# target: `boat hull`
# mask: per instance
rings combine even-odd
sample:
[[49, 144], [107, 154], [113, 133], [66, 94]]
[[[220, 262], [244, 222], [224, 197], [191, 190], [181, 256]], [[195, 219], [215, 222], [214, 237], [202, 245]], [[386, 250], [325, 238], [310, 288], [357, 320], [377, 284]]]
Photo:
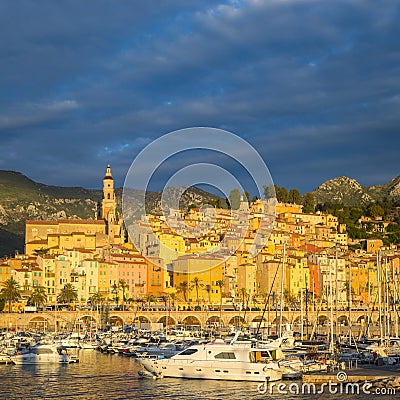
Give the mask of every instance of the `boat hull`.
[[13, 356], [11, 358], [12, 362], [17, 365], [31, 365], [52, 364], [69, 364], [69, 357], [66, 355], [49, 355], [51, 356], [33, 354], [27, 353], [29, 354], [24, 354]]
[[163, 360], [141, 359], [137, 361], [148, 371], [157, 376], [179, 378], [200, 379], [221, 380], [244, 381], [264, 382], [267, 380], [271, 382], [281, 380], [282, 378], [282, 373], [279, 369], [271, 368], [267, 364], [263, 364], [229, 361], [225, 362], [221, 361], [217, 363], [210, 363], [209, 361], [195, 360], [188, 362], [182, 362], [183, 360], [167, 359]]

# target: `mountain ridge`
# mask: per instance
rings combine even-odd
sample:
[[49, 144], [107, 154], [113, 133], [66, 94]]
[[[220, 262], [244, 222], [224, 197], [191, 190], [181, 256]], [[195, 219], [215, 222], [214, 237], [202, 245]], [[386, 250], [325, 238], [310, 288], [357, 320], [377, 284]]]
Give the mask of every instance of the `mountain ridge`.
[[400, 176], [395, 177], [390, 181], [384, 184], [379, 185], [363, 186], [355, 179], [344, 176], [340, 176], [324, 182], [313, 191], [311, 192], [314, 196], [316, 204], [333, 203], [339, 203], [345, 206], [365, 206], [371, 203], [382, 201], [389, 198], [396, 200], [400, 199]]
[[[13, 254], [15, 250], [23, 252], [25, 225], [26, 219], [89, 218], [94, 218], [98, 203], [102, 198], [102, 190], [77, 187], [52, 186], [36, 182], [19, 172], [0, 170], [0, 256]], [[400, 200], [400, 175], [381, 185], [363, 186], [356, 180], [345, 176], [341, 176], [325, 181], [311, 193], [315, 199], [315, 204], [334, 203], [339, 203], [345, 206], [363, 206], [386, 199]], [[181, 208], [187, 207], [192, 204], [197, 206], [205, 202], [216, 201], [218, 197], [199, 188], [193, 187], [182, 195]], [[161, 212], [161, 192], [147, 192], [146, 197], [146, 211], [151, 212]], [[118, 208], [121, 209], [122, 188], [117, 188], [116, 193]], [[132, 202], [136, 202], [135, 195]], [[138, 196], [140, 191], [136, 190]]]
[[[25, 228], [25, 220], [30, 219], [49, 219], [68, 218], [83, 219], [94, 218], [98, 204], [102, 199], [103, 191], [96, 189], [88, 189], [80, 187], [73, 187], [51, 186], [35, 182], [20, 172], [0, 170], [0, 256], [14, 254], [15, 251], [23, 252]], [[191, 204], [197, 205], [216, 200], [218, 197], [198, 188], [189, 188], [182, 196], [181, 206], [183, 209]], [[146, 192], [146, 211], [151, 212], [161, 212], [161, 192]], [[121, 211], [122, 188], [115, 188], [117, 207]], [[133, 209], [138, 208], [139, 196], [130, 196], [133, 203]], [[142, 191], [137, 190], [137, 195]]]

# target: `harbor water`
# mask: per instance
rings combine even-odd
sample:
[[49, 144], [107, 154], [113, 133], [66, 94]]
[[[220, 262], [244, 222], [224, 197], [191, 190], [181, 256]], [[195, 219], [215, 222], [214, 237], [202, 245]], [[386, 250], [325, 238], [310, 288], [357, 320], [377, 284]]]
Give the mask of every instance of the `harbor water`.
[[[140, 367], [133, 358], [114, 355], [106, 355], [94, 350], [79, 350], [79, 356], [80, 362], [75, 364], [61, 365], [42, 365], [34, 366], [0, 365], [0, 399], [168, 399], [208, 399], [212, 400], [223, 399], [231, 400], [270, 399], [315, 399], [315, 395], [270, 393], [260, 394], [257, 382], [238, 382], [165, 378], [157, 380], [138, 378], [138, 372]], [[374, 395], [324, 394], [322, 398], [331, 400], [347, 398], [357, 400], [370, 398]]]

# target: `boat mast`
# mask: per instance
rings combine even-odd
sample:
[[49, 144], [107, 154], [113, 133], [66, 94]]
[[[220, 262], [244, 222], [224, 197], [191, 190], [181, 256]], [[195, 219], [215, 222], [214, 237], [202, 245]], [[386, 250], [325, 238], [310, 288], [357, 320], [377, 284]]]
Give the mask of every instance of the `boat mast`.
[[304, 338], [304, 329], [303, 322], [304, 318], [303, 307], [303, 291], [301, 287], [300, 292], [300, 302], [301, 320], [301, 339], [303, 342]]
[[382, 308], [381, 287], [381, 269], [380, 264], [381, 258], [380, 250], [379, 248], [377, 255], [377, 270], [378, 290], [378, 311], [379, 319], [380, 337], [380, 341], [382, 344], [383, 337], [382, 316]]
[[282, 334], [282, 330], [283, 314], [283, 299], [284, 289], [285, 269], [285, 257], [286, 245], [284, 242], [283, 249], [283, 256], [281, 282], [281, 292], [280, 311], [280, 318], [279, 335], [281, 338]]
[[329, 268], [329, 288], [330, 292], [329, 294], [330, 300], [329, 298], [330, 308], [330, 351], [333, 355], [334, 351], [334, 340], [333, 333], [334, 335], [333, 322], [333, 309], [332, 305], [333, 301], [333, 291], [332, 272], [332, 265], [328, 262]]
[[394, 301], [393, 308], [395, 319], [395, 335], [397, 339], [399, 336], [399, 318], [397, 309], [398, 299], [397, 282], [395, 279], [394, 261], [392, 258], [392, 283], [394, 295]]
[[338, 257], [337, 248], [335, 245], [335, 334], [337, 340], [338, 338]]
[[385, 301], [386, 325], [386, 337], [389, 338], [391, 334], [390, 329], [390, 318], [389, 299], [389, 281], [388, 268], [387, 257], [385, 257], [385, 282], [386, 280], [385, 286], [386, 294]]

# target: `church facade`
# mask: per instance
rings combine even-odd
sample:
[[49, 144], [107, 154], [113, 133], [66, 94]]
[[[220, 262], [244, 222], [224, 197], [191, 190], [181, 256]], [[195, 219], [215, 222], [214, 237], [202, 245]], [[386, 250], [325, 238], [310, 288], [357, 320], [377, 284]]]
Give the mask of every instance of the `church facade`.
[[117, 204], [113, 179], [110, 165], [108, 165], [103, 180], [103, 198], [101, 203], [95, 213], [95, 219], [69, 219], [47, 220], [26, 220], [25, 243], [25, 254], [31, 255], [43, 252], [50, 254], [58, 254], [64, 250], [80, 249], [95, 250], [99, 248], [114, 244], [122, 244], [126, 242], [126, 236], [122, 219], [117, 211]]

